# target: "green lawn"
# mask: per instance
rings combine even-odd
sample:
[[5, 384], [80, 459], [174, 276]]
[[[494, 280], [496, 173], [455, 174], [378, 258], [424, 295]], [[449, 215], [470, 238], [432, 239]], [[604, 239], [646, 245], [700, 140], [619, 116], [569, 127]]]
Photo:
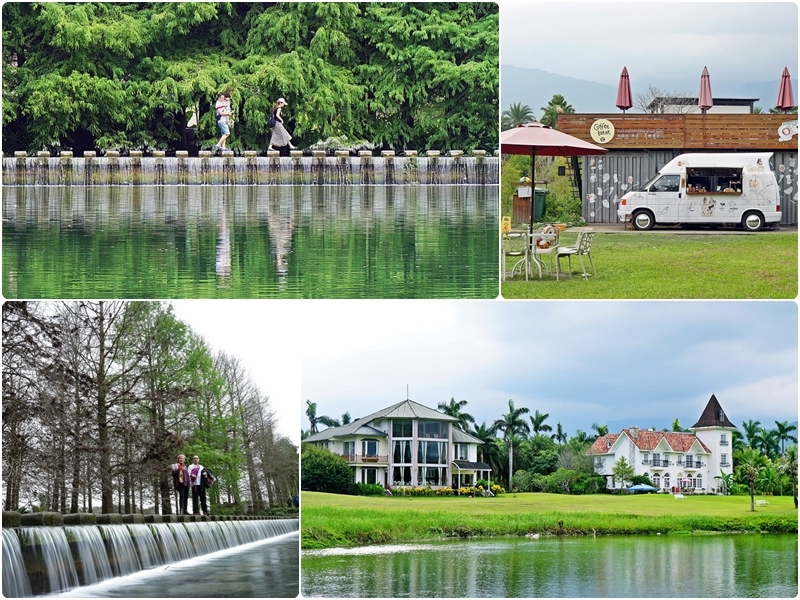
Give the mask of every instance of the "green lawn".
[[[798, 292], [798, 237], [796, 233], [772, 233], [750, 234], [720, 232], [696, 233], [654, 231], [650, 232], [595, 233], [591, 254], [598, 274], [586, 280], [580, 276], [556, 281], [554, 276], [540, 280], [535, 272], [534, 280], [526, 282], [523, 276], [502, 283], [502, 297], [509, 299], [522, 298], [577, 299], [581, 298], [652, 299], [683, 298], [722, 299], [755, 298], [794, 299]], [[561, 245], [572, 245], [577, 235], [575, 231], [566, 231], [562, 237]], [[572, 262], [573, 271], [580, 270], [580, 263], [574, 256]], [[562, 266], [566, 269], [567, 262], [562, 259]]]
[[790, 497], [769, 497], [769, 506], [758, 507], [750, 513], [749, 496], [688, 496], [680, 501], [669, 495], [608, 495], [574, 496], [538, 493], [509, 494], [493, 498], [443, 497], [367, 497], [303, 492], [301, 502], [303, 548], [316, 548], [451, 537], [507, 535], [523, 535], [534, 532], [550, 535], [617, 534], [638, 534], [749, 531], [788, 532], [797, 531], [797, 512]]

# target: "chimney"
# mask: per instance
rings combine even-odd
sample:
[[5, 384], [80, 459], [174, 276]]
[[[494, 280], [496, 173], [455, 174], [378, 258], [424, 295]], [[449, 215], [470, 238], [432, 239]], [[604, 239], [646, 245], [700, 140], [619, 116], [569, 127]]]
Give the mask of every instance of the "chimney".
[[632, 427], [630, 427], [630, 431], [633, 438], [638, 438], [638, 427], [634, 426]]

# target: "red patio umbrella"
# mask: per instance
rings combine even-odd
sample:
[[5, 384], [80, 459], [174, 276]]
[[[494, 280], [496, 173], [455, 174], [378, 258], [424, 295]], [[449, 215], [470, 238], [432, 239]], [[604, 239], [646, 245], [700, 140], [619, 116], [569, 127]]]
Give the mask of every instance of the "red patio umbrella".
[[707, 69], [705, 66], [701, 74], [699, 100], [699, 106], [704, 115], [709, 108], [713, 107], [713, 98], [711, 90], [710, 77]]
[[785, 67], [782, 74], [780, 86], [775, 106], [782, 110], [789, 110], [795, 106], [790, 74], [787, 67]]
[[618, 87], [616, 102], [616, 106], [624, 112], [633, 106], [630, 84], [628, 72], [626, 67], [623, 67]]
[[598, 155], [607, 153], [606, 149], [592, 144], [537, 122], [521, 125], [513, 129], [502, 131], [500, 138], [502, 154], [530, 155], [532, 160], [531, 170], [532, 192], [531, 218], [530, 227], [532, 232], [535, 212], [535, 158], [537, 154], [548, 156], [575, 156]]

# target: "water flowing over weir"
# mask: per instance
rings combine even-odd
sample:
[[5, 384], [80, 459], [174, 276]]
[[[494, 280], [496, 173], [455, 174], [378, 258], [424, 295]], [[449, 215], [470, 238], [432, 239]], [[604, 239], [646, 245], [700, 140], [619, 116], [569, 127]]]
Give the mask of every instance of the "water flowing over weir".
[[116, 152], [109, 152], [101, 158], [88, 151], [82, 158], [73, 158], [71, 152], [63, 152], [58, 158], [42, 151], [35, 158], [20, 152], [13, 157], [3, 157], [3, 185], [32, 186], [178, 185], [396, 185], [401, 184], [440, 185], [491, 185], [499, 183], [499, 158], [477, 150], [467, 157], [460, 151], [451, 151], [446, 157], [433, 150], [422, 157], [410, 152], [403, 156], [394, 156], [394, 152], [385, 152], [378, 158], [367, 152], [360, 156], [351, 156], [345, 152], [332, 157], [316, 151], [309, 157], [298, 151], [287, 157], [278, 156], [277, 151], [263, 158], [253, 151], [246, 151], [243, 156], [234, 156], [231, 151], [222, 156], [212, 156], [210, 152], [201, 152], [198, 158], [179, 154], [174, 157], [157, 156], [142, 157], [138, 152], [121, 158]]
[[111, 578], [125, 575], [298, 531], [299, 523], [297, 519], [272, 519], [268, 520], [213, 520], [209, 521], [131, 524], [21, 527], [3, 529], [3, 564], [2, 589], [4, 597], [27, 597], [66, 591], [76, 587], [94, 584]]

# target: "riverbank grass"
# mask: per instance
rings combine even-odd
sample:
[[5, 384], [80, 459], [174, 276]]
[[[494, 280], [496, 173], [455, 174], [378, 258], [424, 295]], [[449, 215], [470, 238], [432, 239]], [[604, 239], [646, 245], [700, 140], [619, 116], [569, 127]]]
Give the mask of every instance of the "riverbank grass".
[[798, 528], [798, 515], [790, 497], [770, 497], [768, 506], [759, 506], [755, 512], [750, 512], [749, 496], [690, 496], [678, 501], [671, 495], [612, 495], [572, 496], [552, 494], [508, 494], [494, 498], [438, 497], [369, 497], [303, 492], [301, 503], [302, 548], [313, 549], [460, 537], [539, 534], [546, 535], [615, 535], [750, 531], [796, 533]]
[[[798, 291], [798, 238], [795, 232], [754, 234], [690, 233], [657, 232], [595, 233], [591, 254], [597, 272], [585, 282], [580, 275], [558, 281], [552, 276], [539, 281], [537, 272], [532, 281], [525, 281], [524, 276], [502, 282], [502, 297], [509, 299], [525, 298], [548, 299], [642, 299], [698, 298], [709, 299], [796, 298]], [[572, 245], [577, 234], [573, 231], [566, 231], [562, 245]], [[572, 262], [573, 273], [580, 273], [580, 261], [574, 258]], [[588, 259], [584, 259], [587, 269], [591, 272]], [[567, 261], [562, 260], [563, 269], [567, 269]]]

